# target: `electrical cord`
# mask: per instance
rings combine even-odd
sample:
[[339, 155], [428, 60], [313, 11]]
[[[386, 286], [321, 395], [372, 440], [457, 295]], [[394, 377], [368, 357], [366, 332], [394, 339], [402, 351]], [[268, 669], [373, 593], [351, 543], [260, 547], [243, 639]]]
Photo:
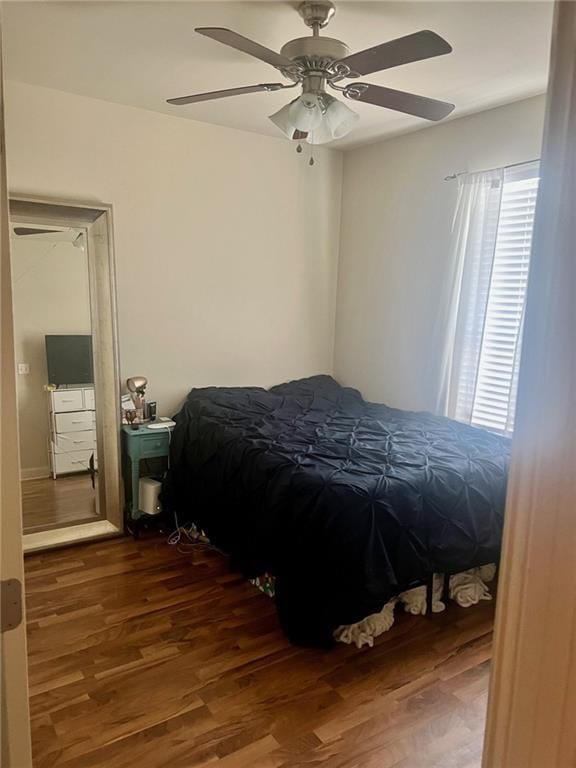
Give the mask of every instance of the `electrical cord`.
[[[174, 510], [174, 520], [175, 528], [167, 539], [167, 544], [171, 546], [175, 546], [180, 553], [186, 554], [192, 551], [192, 549], [208, 549], [216, 551], [220, 551], [210, 543], [208, 538], [193, 522], [186, 525], [180, 525], [176, 510]], [[169, 441], [167, 459], [167, 468], [163, 475], [163, 480], [165, 479], [171, 467], [170, 460], [170, 451], [172, 435], [172, 428], [168, 426], [158, 428], [159, 431], [167, 431]]]
[[209, 539], [203, 532], [199, 530], [195, 523], [190, 523], [186, 525], [180, 525], [178, 519], [176, 511], [174, 511], [175, 529], [170, 535], [167, 540], [168, 545], [176, 547], [178, 552], [182, 554], [188, 554], [195, 550], [212, 550], [217, 552], [221, 552], [210, 543]]
[[208, 537], [203, 536], [194, 523], [190, 523], [186, 525], [180, 525], [178, 519], [176, 511], [174, 511], [175, 530], [170, 535], [168, 538], [167, 543], [173, 546], [183, 543], [194, 544], [199, 543], [209, 543]]
[[[176, 511], [174, 509], [174, 515], [175, 529], [168, 537], [167, 541], [168, 545], [179, 547], [180, 545], [197, 547], [202, 544], [205, 547], [211, 547], [210, 543], [207, 537], [200, 531], [194, 523], [182, 526], [179, 523]], [[167, 461], [167, 468], [162, 478], [165, 479], [171, 467], [170, 462], [170, 451], [172, 434], [172, 430], [169, 426], [160, 430], [167, 429], [169, 442]], [[183, 551], [180, 547], [178, 551]]]

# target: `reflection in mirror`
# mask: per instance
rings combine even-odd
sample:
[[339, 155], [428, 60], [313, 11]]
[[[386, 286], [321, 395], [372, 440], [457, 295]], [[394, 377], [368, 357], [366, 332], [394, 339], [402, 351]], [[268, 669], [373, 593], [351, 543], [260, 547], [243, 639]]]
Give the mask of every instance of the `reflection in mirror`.
[[15, 345], [19, 417], [20, 461], [22, 488], [23, 525], [25, 532], [53, 529], [98, 519], [98, 460], [96, 444], [96, 409], [94, 391], [89, 272], [85, 230], [81, 228], [30, 225], [18, 222], [11, 229]]

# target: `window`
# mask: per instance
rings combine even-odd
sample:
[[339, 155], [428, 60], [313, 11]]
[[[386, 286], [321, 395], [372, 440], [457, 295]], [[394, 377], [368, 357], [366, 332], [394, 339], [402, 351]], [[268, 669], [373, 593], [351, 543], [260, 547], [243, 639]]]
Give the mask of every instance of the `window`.
[[451, 416], [477, 426], [507, 434], [513, 431], [522, 331], [538, 183], [538, 163], [532, 163], [483, 174], [472, 174], [463, 185], [463, 196], [466, 200], [466, 236], [460, 244], [463, 265], [457, 324], [452, 387], [454, 391]]
[[516, 168], [505, 171], [500, 207], [500, 211], [480, 354], [477, 379], [472, 408], [471, 424], [510, 433], [513, 428], [521, 338], [538, 182], [538, 178], [533, 174], [519, 173]]

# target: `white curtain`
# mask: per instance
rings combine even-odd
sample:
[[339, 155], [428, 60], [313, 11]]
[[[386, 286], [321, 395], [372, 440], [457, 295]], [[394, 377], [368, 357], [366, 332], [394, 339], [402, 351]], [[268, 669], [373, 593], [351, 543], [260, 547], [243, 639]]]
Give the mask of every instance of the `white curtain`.
[[445, 348], [442, 366], [442, 383], [437, 409], [451, 418], [466, 422], [471, 420], [477, 381], [483, 332], [497, 235], [504, 174], [504, 169], [461, 175], [458, 180], [458, 195], [453, 227], [453, 247], [452, 262], [453, 266], [451, 307], [445, 342]]

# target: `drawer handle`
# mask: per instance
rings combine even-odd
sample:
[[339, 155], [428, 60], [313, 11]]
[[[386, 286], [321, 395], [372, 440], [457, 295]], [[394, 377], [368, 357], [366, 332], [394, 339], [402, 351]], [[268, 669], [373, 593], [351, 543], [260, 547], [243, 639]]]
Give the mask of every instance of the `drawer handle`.
[[75, 424], [80, 424], [85, 423], [85, 420], [72, 420], [72, 423]]
[[81, 460], [71, 460], [71, 463], [74, 464], [84, 464], [85, 462]]
[[74, 440], [73, 443], [76, 444], [82, 444], [89, 441], [81, 440]]
[[62, 402], [65, 403], [69, 403], [74, 402], [74, 399], [62, 399]]

